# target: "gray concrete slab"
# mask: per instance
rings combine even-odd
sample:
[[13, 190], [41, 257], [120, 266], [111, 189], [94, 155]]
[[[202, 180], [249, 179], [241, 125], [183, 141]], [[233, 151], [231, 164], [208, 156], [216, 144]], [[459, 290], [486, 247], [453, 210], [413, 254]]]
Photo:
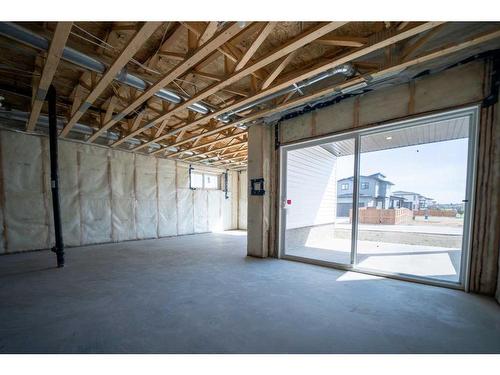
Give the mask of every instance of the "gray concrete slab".
[[48, 251], [11, 255], [0, 257], [0, 352], [5, 353], [500, 353], [500, 307], [493, 299], [453, 290], [341, 271], [292, 261], [246, 257], [246, 237], [242, 231], [180, 237], [81, 247], [67, 250], [67, 268], [54, 269], [54, 255]]

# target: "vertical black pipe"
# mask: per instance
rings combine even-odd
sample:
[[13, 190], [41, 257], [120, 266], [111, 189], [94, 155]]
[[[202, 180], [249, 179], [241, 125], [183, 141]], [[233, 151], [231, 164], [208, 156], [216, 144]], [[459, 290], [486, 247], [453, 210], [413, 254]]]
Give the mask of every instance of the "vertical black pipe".
[[228, 170], [227, 168], [224, 174], [224, 189], [225, 199], [229, 199], [228, 190]]
[[57, 124], [56, 101], [57, 100], [55, 87], [51, 85], [47, 93], [47, 97], [49, 110], [49, 133], [50, 155], [51, 179], [51, 191], [52, 195], [53, 211], [55, 234], [55, 246], [51, 250], [56, 253], [57, 263], [58, 267], [64, 267], [64, 246], [63, 242], [61, 218], [60, 212], [59, 191], [58, 164], [58, 133]]

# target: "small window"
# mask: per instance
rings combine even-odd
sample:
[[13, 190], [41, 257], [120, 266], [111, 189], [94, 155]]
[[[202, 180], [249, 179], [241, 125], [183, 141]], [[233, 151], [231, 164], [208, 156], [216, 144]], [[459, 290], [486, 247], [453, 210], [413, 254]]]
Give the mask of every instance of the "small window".
[[341, 184], [341, 190], [348, 190], [349, 188], [349, 184], [347, 183], [343, 184]]
[[201, 173], [195, 172], [191, 172], [191, 186], [189, 186], [193, 189], [199, 188], [203, 188], [203, 174]]
[[365, 190], [369, 188], [369, 183], [365, 182], [361, 183], [361, 189], [365, 189]]
[[215, 174], [198, 172], [196, 171], [191, 171], [190, 176], [190, 189], [219, 189], [219, 184], [220, 176]]
[[218, 184], [219, 176], [210, 174], [204, 174], [204, 188], [207, 189], [217, 189], [219, 188]]

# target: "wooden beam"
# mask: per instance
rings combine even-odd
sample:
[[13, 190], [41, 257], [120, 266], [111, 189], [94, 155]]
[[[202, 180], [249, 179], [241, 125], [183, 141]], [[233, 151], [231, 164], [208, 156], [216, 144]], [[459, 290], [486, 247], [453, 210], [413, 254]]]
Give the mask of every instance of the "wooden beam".
[[216, 155], [201, 159], [202, 160], [210, 160], [216, 158], [219, 160], [227, 160], [228, 158], [235, 157], [241, 154], [244, 154], [244, 156], [247, 156], [247, 151], [249, 150], [245, 147], [244, 147], [234, 151], [224, 154], [216, 154]]
[[87, 96], [77, 111], [73, 114], [68, 122], [59, 135], [65, 137], [86, 111], [95, 101], [109, 85], [120, 71], [125, 66], [141, 47], [148, 38], [155, 32], [157, 28], [161, 26], [162, 22], [146, 22], [129, 42], [92, 90]]
[[294, 51], [284, 58], [281, 63], [278, 64], [276, 68], [272, 71], [262, 84], [261, 89], [265, 89], [271, 85], [278, 76], [287, 66], [293, 59], [295, 56], [296, 51]]
[[355, 47], [362, 47], [368, 43], [368, 38], [359, 37], [345, 36], [326, 36], [318, 39], [313, 43], [331, 46]]
[[[160, 126], [157, 130], [155, 134], [155, 137], [159, 137], [160, 136], [167, 125], [169, 121], [169, 119], [167, 119], [163, 121]], [[134, 130], [136, 130], [135, 128]]]
[[[243, 135], [247, 135], [247, 131], [243, 131], [236, 134], [234, 134], [208, 142], [207, 142], [203, 144], [191, 147], [187, 149], [178, 151], [167, 155], [167, 157], [173, 157], [181, 154], [185, 152], [186, 151], [191, 151], [210, 146], [225, 140], [229, 140]], [[162, 149], [163, 153], [166, 149]]]
[[218, 22], [214, 21], [210, 22], [209, 21], [205, 29], [201, 35], [198, 41], [198, 46], [202, 45], [214, 35], [217, 30]]
[[89, 138], [88, 142], [93, 142], [104, 132], [110, 128], [129, 113], [147, 100], [160, 90], [177, 78], [195, 66], [217, 48], [242, 31], [242, 29], [236, 22], [232, 22], [220, 32], [196, 50], [185, 60], [179, 63], [164, 76], [151, 86], [129, 105], [105, 124], [102, 128], [97, 131]]
[[[330, 60], [310, 68], [290, 78], [259, 92], [252, 96], [243, 99], [221, 109], [199, 118], [193, 122], [187, 124], [183, 127], [171, 131], [153, 141], [157, 142], [166, 138], [186, 127], [192, 127], [200, 123], [205, 122], [212, 117], [216, 117], [237, 108], [251, 103], [258, 99], [262, 98], [290, 86], [295, 83], [312, 77], [329, 69], [334, 68], [343, 64], [364, 56], [392, 44], [440, 25], [443, 22], [427, 22], [398, 33], [392, 34], [388, 37], [370, 45], [345, 54], [336, 59]], [[137, 146], [134, 150], [147, 146], [147, 144]], [[160, 149], [154, 152], [159, 153]], [[161, 118], [166, 115], [158, 117]], [[178, 105], [174, 110], [179, 107]]]
[[174, 60], [179, 61], [184, 61], [187, 55], [185, 53], [181, 53], [165, 51], [158, 51], [158, 55], [162, 57], [165, 57]]
[[200, 71], [196, 70], [192, 70], [191, 73], [195, 75], [209, 79], [215, 81], [219, 82], [224, 80], [225, 78], [224, 76], [220, 75], [213, 74]]
[[[371, 74], [373, 78], [399, 71], [403, 69], [442, 57], [492, 40], [500, 38], [500, 30], [495, 32], [480, 34], [461, 43], [437, 49], [425, 55], [417, 57], [405, 62], [397, 63], [390, 67], [378, 71]], [[342, 83], [319, 91], [313, 94], [307, 95], [290, 101], [285, 104], [261, 111], [243, 119], [238, 120], [220, 127], [214, 131], [220, 131], [234, 127], [238, 124], [256, 120], [263, 117], [292, 108], [329, 95], [345, 88], [365, 81], [365, 77], [356, 77]], [[174, 145], [178, 146], [185, 142], [189, 142], [204, 136], [211, 134], [206, 133], [186, 139], [180, 143]], [[153, 154], [159, 153], [163, 150], [156, 150]], [[192, 149], [186, 149], [183, 151], [189, 151]], [[166, 147], [171, 147], [171, 144]]]
[[223, 151], [230, 149], [234, 147], [245, 145], [249, 142], [246, 141], [242, 141], [221, 147], [212, 149], [208, 151], [189, 156], [181, 159], [184, 160], [199, 157], [214, 153], [214, 152]]
[[209, 164], [212, 165], [224, 165], [229, 164], [232, 162], [239, 161], [243, 159], [247, 159], [247, 155], [242, 155], [244, 156], [230, 157], [232, 158], [223, 159], [217, 162], [211, 163]]
[[258, 33], [256, 38], [238, 62], [235, 68], [235, 71], [238, 71], [245, 67], [248, 62], [262, 44], [266, 39], [267, 37], [272, 31], [276, 25], [276, 22], [267, 22]]
[[115, 109], [118, 101], [118, 97], [114, 95], [112, 95], [108, 101], [107, 109], [106, 110], [102, 123], [105, 123], [111, 119]]
[[139, 113], [134, 119], [132, 125], [130, 129], [130, 132], [132, 132], [136, 130], [139, 127], [142, 120], [146, 112], [147, 111], [143, 110], [139, 112]]
[[50, 45], [40, 79], [32, 101], [32, 107], [26, 129], [28, 131], [34, 131], [37, 122], [48, 90], [51, 84], [63, 53], [64, 48], [72, 27], [72, 22], [58, 22], [52, 39]]
[[[225, 80], [216, 84], [209, 86], [193, 97], [178, 105], [171, 110], [164, 114], [151, 120], [144, 128], [167, 118], [185, 109], [191, 105], [208, 97], [216, 93], [226, 87], [237, 82], [242, 78], [271, 63], [283, 57], [309, 43], [317, 38], [334, 30], [346, 24], [346, 22], [323, 22], [310, 29], [294, 38], [277, 49], [267, 54], [258, 60], [239, 71], [234, 73]], [[168, 136], [163, 134], [161, 140]], [[138, 148], [144, 147], [142, 144]]]
[[[305, 104], [309, 102], [332, 94], [345, 88], [365, 81], [365, 78], [359, 76], [349, 80], [306, 96], [300, 97], [278, 106], [268, 109], [260, 111], [245, 118], [225, 125], [213, 130], [212, 134], [209, 132], [188, 138], [176, 144], [165, 147], [179, 146], [184, 143], [206, 136], [211, 135], [226, 129], [233, 128], [238, 124], [246, 123], [279, 112]], [[466, 41], [434, 50], [425, 55], [417, 57], [405, 62], [397, 63], [390, 67], [372, 73], [371, 76], [374, 78], [396, 72], [406, 68], [433, 60], [486, 42], [500, 38], [500, 30], [475, 36]], [[157, 150], [151, 154], [158, 154], [165, 150], [165, 149]], [[183, 151], [191, 151], [192, 149], [188, 148]]]
[[435, 35], [441, 31], [444, 25], [440, 25], [440, 26], [428, 31], [425, 35], [422, 35], [419, 39], [409, 46], [402, 51], [401, 56], [401, 60], [403, 61], [407, 59], [408, 58], [426, 43]]

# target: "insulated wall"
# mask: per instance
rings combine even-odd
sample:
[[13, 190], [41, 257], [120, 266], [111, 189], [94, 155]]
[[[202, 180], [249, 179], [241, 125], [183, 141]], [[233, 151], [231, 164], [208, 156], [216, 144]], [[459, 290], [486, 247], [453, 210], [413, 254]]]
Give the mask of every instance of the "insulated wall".
[[[235, 172], [228, 171], [229, 190], [227, 200], [223, 190], [190, 190], [189, 185], [189, 165], [185, 163], [110, 149], [104, 147], [60, 140], [59, 148], [60, 199], [64, 242], [66, 246], [73, 246], [180, 235], [238, 228], [235, 216], [238, 187], [235, 183]], [[54, 245], [48, 142], [48, 138], [12, 131], [0, 130], [0, 253], [50, 248]], [[219, 174], [223, 183], [223, 170], [194, 166], [195, 170]]]
[[239, 190], [238, 197], [238, 229], [247, 230], [247, 198], [249, 186], [247, 174], [247, 171], [240, 171], [238, 178], [238, 186]]

